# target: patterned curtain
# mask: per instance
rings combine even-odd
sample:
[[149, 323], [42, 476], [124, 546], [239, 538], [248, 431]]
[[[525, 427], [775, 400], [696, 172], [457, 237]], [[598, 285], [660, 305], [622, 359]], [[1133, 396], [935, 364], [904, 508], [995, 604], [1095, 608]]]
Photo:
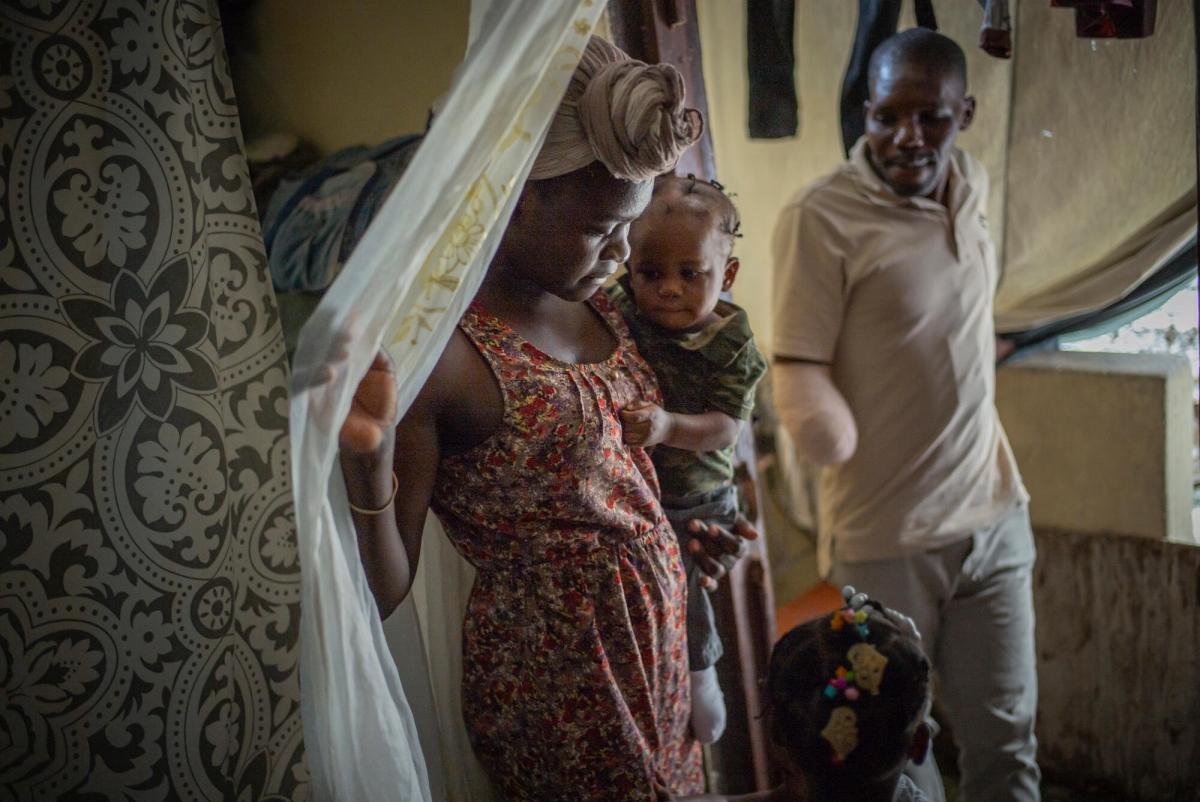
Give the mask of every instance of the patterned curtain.
[[0, 482], [0, 799], [302, 799], [308, 797], [297, 676], [300, 581], [289, 478], [287, 372], [214, 0], [4, 0], [0, 14]]

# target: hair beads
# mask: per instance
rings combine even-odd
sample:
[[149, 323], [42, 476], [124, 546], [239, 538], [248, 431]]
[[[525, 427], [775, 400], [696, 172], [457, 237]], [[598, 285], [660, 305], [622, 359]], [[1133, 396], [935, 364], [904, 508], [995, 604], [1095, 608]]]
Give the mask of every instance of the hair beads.
[[[867, 612], [864, 608], [868, 601], [866, 594], [855, 592], [854, 588], [847, 586], [842, 591], [848, 605], [832, 614], [829, 625], [834, 632], [852, 626], [863, 641], [849, 647], [845, 660], [825, 686], [823, 694], [828, 700], [837, 700], [839, 696], [847, 703], [857, 702], [863, 690], [878, 696], [888, 659], [868, 642]], [[834, 764], [843, 762], [858, 746], [857, 716], [848, 703], [833, 708], [828, 722], [821, 732], [821, 737], [831, 744]]]

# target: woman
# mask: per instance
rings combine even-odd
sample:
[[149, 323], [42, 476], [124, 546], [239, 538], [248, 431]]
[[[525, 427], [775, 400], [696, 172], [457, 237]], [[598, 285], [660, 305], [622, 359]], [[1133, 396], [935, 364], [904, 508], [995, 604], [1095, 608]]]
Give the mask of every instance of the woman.
[[[656, 380], [633, 346], [623, 322], [598, 290], [628, 254], [627, 229], [649, 202], [652, 176], [669, 169], [701, 132], [699, 113], [683, 107], [683, 81], [671, 66], [646, 67], [600, 39], [591, 40], [574, 75], [479, 292], [409, 411], [392, 432], [394, 380], [388, 359], [380, 354], [360, 386], [341, 437], [342, 462], [368, 582], [385, 617], [407, 596], [419, 555], [424, 517], [432, 506], [458, 551], [478, 570], [464, 626], [464, 715], [474, 749], [497, 787], [510, 799], [652, 800], [657, 785], [678, 794], [702, 790], [699, 747], [688, 733], [689, 698], [684, 625], [685, 582], [677, 546], [658, 503], [657, 481], [645, 451], [624, 445], [618, 410], [639, 400], [658, 400]], [[737, 538], [724, 533], [704, 543], [713, 552], [736, 550]], [[712, 574], [720, 565], [701, 555]]]

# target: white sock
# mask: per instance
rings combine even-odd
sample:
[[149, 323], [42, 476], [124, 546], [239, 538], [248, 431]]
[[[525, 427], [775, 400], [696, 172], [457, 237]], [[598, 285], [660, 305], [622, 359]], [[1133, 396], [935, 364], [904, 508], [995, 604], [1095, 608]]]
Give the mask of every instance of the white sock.
[[715, 666], [701, 670], [690, 672], [691, 696], [692, 709], [690, 719], [694, 737], [703, 744], [710, 744], [716, 742], [722, 734], [726, 725], [726, 709]]

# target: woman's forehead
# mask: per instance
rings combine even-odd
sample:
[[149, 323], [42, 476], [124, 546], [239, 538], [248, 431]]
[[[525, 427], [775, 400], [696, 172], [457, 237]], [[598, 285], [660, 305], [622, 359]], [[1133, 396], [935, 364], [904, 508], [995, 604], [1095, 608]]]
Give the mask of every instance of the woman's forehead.
[[616, 219], [630, 221], [640, 216], [650, 202], [652, 191], [652, 181], [633, 182], [610, 178], [588, 182], [586, 191], [578, 195], [577, 199], [590, 216], [607, 219]]

